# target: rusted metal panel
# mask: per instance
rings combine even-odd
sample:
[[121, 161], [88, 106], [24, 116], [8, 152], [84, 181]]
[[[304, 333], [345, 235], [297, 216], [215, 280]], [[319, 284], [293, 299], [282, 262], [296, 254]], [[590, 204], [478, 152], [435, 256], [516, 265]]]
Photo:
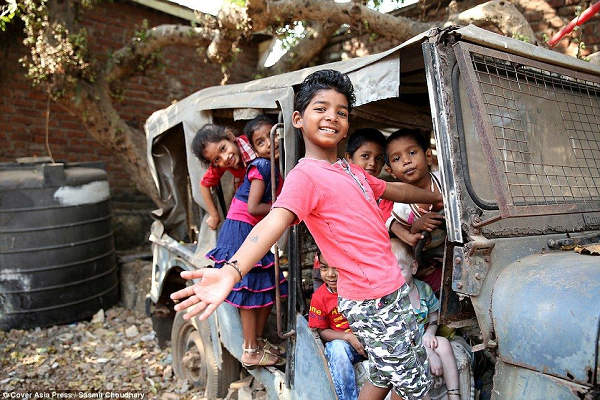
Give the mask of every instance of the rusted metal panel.
[[[286, 384], [285, 374], [276, 368], [259, 368], [247, 371], [266, 387], [269, 399], [288, 400], [304, 400], [316, 398], [327, 400], [337, 400], [326, 359], [322, 350], [322, 346], [314, 337], [308, 326], [307, 320], [298, 314], [296, 324], [297, 335], [292, 344], [295, 348], [293, 386], [289, 389]], [[238, 309], [225, 303], [216, 308], [218, 319], [209, 319], [211, 325], [218, 324], [219, 337], [212, 340], [220, 340], [226, 349], [237, 359], [241, 359], [243, 343], [241, 324]]]
[[596, 399], [593, 391], [588, 387], [564, 380], [556, 378], [517, 366], [498, 361], [495, 366], [494, 383], [492, 394], [492, 400], [566, 400]]
[[498, 342], [498, 354], [503, 361], [555, 376], [582, 385], [595, 385], [597, 378], [595, 372], [598, 355], [598, 329], [600, 321], [600, 270], [597, 257], [569, 252], [560, 252], [528, 256], [512, 263], [506, 267], [497, 279], [492, 297], [493, 322]]
[[442, 286], [440, 296], [441, 305], [440, 312], [440, 323], [455, 326], [460, 326], [465, 323], [471, 323], [475, 321], [476, 315], [470, 300], [467, 296], [459, 295], [452, 289], [452, 276], [454, 268], [453, 261], [453, 253], [454, 246], [450, 246], [446, 249], [445, 260], [442, 275]]
[[425, 65], [429, 66], [425, 69], [429, 94], [429, 102], [437, 147], [440, 175], [443, 187], [444, 203], [444, 208], [447, 230], [448, 240], [452, 242], [463, 242], [463, 237], [461, 223], [462, 206], [460, 199], [459, 186], [455, 176], [458, 161], [453, 150], [453, 134], [455, 123], [454, 118], [455, 108], [452, 103], [452, 96], [447, 89], [451, 87], [450, 78], [447, 73], [451, 69], [454, 61], [452, 51], [445, 46], [427, 42], [422, 44]]
[[490, 254], [494, 247], [495, 243], [484, 238], [485, 237], [476, 236], [463, 247], [458, 246], [454, 247], [452, 264], [453, 262], [452, 289], [455, 291], [467, 295], [477, 296], [480, 292], [484, 281], [490, 268], [491, 262]]

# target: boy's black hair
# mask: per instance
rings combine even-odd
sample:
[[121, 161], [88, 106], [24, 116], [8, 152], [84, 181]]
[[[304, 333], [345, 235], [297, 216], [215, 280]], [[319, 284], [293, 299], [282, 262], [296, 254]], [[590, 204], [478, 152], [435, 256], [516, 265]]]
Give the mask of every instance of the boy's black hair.
[[393, 133], [388, 137], [385, 146], [384, 153], [385, 162], [389, 167], [388, 148], [393, 141], [403, 138], [407, 137], [413, 139], [417, 144], [424, 152], [429, 148], [429, 144], [426, 137], [422, 134], [419, 130], [406, 128], [403, 128], [398, 130]]
[[265, 114], [260, 114], [248, 122], [243, 129], [243, 133], [247, 136], [251, 146], [253, 147], [253, 136], [256, 131], [265, 125], [273, 126], [275, 123], [271, 117]]
[[346, 152], [352, 157], [357, 150], [365, 143], [373, 143], [378, 144], [384, 149], [386, 145], [386, 139], [382, 132], [376, 129], [372, 128], [363, 128], [355, 131], [348, 139]]
[[350, 112], [355, 102], [355, 98], [354, 89], [352, 83], [347, 75], [335, 70], [329, 69], [322, 69], [314, 72], [306, 77], [300, 86], [295, 96], [294, 107], [294, 111], [297, 111], [301, 114], [303, 114], [308, 105], [318, 91], [332, 89], [344, 95], [348, 102], [348, 111]]
[[203, 154], [204, 149], [208, 143], [217, 143], [223, 140], [228, 140], [233, 141], [237, 131], [231, 127], [222, 126], [214, 124], [206, 124], [199, 129], [194, 138], [191, 147], [193, 153], [205, 167], [209, 166], [211, 164], [211, 160], [206, 159]]

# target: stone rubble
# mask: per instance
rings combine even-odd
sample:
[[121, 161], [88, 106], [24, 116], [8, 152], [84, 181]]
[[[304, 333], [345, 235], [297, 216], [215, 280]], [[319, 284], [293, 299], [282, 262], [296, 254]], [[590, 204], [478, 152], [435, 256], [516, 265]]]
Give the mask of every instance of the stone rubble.
[[[73, 390], [91, 392], [110, 390], [145, 392], [145, 399], [176, 400], [206, 400], [187, 381], [176, 378], [173, 374], [170, 348], [160, 349], [150, 319], [137, 311], [115, 307], [107, 310], [100, 310], [91, 320], [66, 325], [28, 330], [13, 329], [7, 332], [0, 331], [0, 386], [3, 392], [34, 390]], [[252, 377], [248, 376], [241, 381], [232, 383], [227, 399], [251, 399], [266, 398], [266, 392], [256, 385], [252, 385]]]

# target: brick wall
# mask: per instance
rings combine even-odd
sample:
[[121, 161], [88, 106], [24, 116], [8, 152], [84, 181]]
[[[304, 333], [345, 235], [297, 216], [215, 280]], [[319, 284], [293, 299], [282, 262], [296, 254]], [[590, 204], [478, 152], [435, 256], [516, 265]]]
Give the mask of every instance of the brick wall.
[[[14, 161], [15, 157], [46, 156], [45, 133], [47, 98], [43, 92], [31, 87], [18, 60], [26, 54], [26, 50], [22, 45], [22, 26], [13, 26], [8, 32], [0, 33], [0, 107], [0, 162]], [[164, 53], [164, 70], [151, 72], [149, 76], [137, 77], [131, 80], [125, 88], [125, 101], [116, 105], [119, 114], [130, 126], [142, 129], [145, 121], [154, 111], [169, 106], [174, 99], [181, 99], [202, 88], [219, 84], [223, 77], [219, 66], [204, 63], [196, 50], [191, 48], [169, 48]], [[88, 136], [75, 119], [59, 106], [50, 102], [49, 133], [50, 149], [55, 160], [72, 162], [101, 161], [106, 164], [112, 193], [114, 209], [130, 209], [148, 210], [154, 207], [149, 199], [136, 189], [129, 175], [113, 155]], [[90, 13], [85, 14], [82, 23], [88, 30], [89, 49], [97, 59], [105, 60], [110, 52], [121, 48], [146, 19], [150, 27], [162, 24], [178, 24], [187, 22], [163, 13], [126, 1], [106, 2], [99, 3]], [[244, 47], [232, 68], [230, 83], [252, 80], [258, 57], [257, 43], [250, 43]]]

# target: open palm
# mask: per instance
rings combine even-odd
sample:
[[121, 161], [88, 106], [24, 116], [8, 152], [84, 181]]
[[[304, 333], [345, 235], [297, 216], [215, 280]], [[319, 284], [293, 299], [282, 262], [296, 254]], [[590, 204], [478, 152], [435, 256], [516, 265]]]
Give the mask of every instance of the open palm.
[[181, 273], [181, 277], [185, 279], [198, 279], [200, 280], [192, 285], [171, 294], [171, 298], [175, 300], [186, 299], [175, 306], [176, 311], [184, 310], [194, 306], [184, 314], [184, 319], [189, 319], [203, 312], [200, 316], [200, 320], [206, 319], [224, 300], [229, 294], [235, 284], [233, 277], [221, 269], [207, 268], [203, 268], [195, 271], [185, 271]]

